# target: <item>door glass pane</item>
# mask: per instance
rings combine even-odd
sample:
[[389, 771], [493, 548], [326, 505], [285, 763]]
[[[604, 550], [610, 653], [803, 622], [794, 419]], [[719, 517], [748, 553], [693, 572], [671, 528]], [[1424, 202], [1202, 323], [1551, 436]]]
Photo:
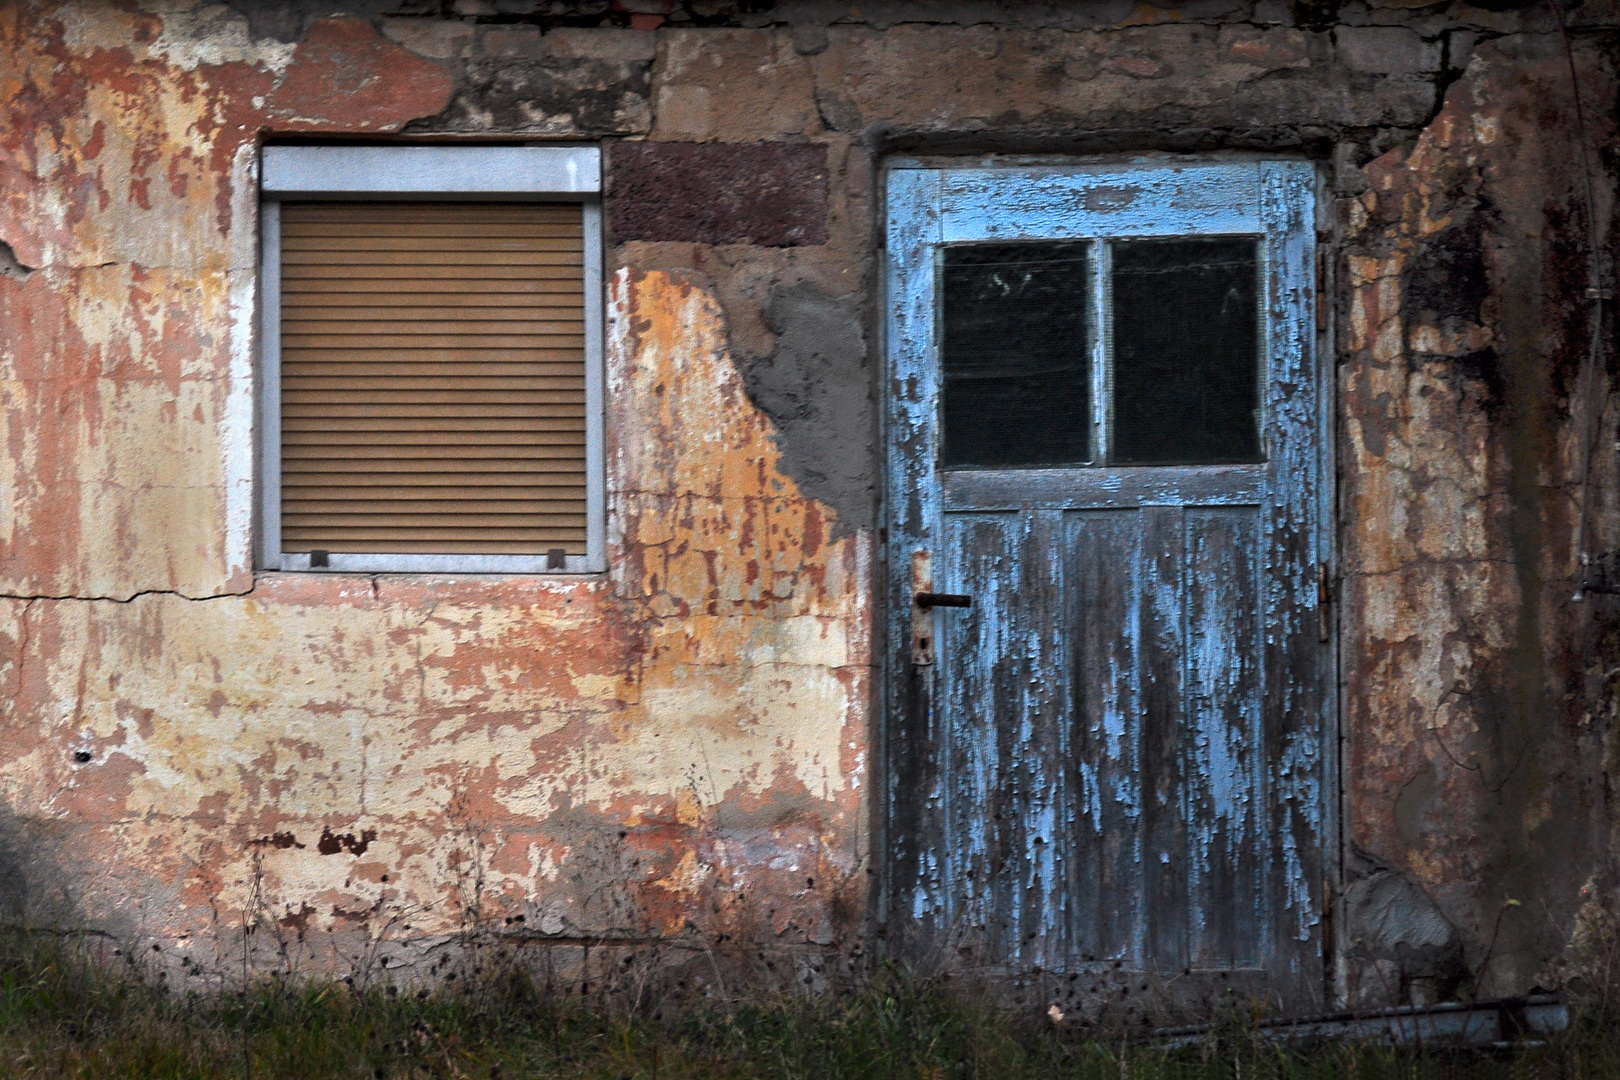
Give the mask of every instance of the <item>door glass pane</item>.
[[944, 249], [942, 348], [944, 382], [942, 459], [945, 466], [1010, 467], [1083, 463], [1090, 460], [1091, 406], [1090, 244], [1085, 241], [962, 245]]
[[1113, 434], [1111, 460], [1119, 464], [1195, 464], [1255, 462], [1261, 460], [1259, 433], [1259, 263], [1256, 239], [1204, 238], [1120, 242], [1113, 245]]

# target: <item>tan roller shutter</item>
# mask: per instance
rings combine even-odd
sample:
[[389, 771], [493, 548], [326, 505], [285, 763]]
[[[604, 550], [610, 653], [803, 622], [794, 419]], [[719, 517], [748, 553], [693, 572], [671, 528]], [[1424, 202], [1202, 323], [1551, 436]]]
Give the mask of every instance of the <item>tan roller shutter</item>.
[[541, 554], [559, 547], [574, 555], [586, 551], [585, 383], [582, 209], [578, 205], [494, 204], [284, 203], [281, 212], [282, 548], [288, 552]]

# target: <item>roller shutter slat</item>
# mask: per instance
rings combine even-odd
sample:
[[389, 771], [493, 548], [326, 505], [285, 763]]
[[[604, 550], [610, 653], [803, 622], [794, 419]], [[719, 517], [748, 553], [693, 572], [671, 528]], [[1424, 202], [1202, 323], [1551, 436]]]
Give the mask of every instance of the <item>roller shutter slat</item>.
[[577, 555], [585, 552], [583, 221], [578, 205], [284, 203], [282, 209], [282, 538], [285, 551], [463, 554], [541, 554], [557, 546]]
[[[573, 321], [583, 300], [583, 290], [504, 288], [481, 291], [436, 289], [438, 281], [431, 279], [367, 279], [360, 281], [330, 282], [347, 288], [289, 290], [304, 321], [363, 321], [444, 322]], [[507, 287], [524, 283], [503, 280], [497, 284]], [[575, 267], [568, 272], [571, 279], [579, 271]]]
[[502, 487], [540, 487], [579, 486], [581, 482], [576, 472], [570, 471], [564, 458], [531, 458], [513, 457], [470, 459], [406, 459], [396, 468], [392, 460], [373, 458], [347, 460], [348, 469], [339, 468], [346, 460], [311, 458], [291, 460], [283, 472], [284, 485], [333, 487], [422, 486], [455, 488], [463, 486]]
[[[551, 542], [552, 536], [542, 533], [536, 539], [516, 542], [501, 542], [457, 540], [458, 553], [499, 555], [504, 554], [523, 555], [532, 554], [536, 548], [544, 549], [563, 545]], [[388, 541], [389, 554], [442, 554], [442, 544], [437, 542], [419, 542], [394, 539]], [[379, 544], [345, 540], [331, 543], [327, 550], [335, 552], [379, 553]]]
[[[295, 295], [330, 287], [339, 281], [350, 286], [346, 291], [376, 292], [388, 282], [399, 281], [414, 283], [431, 282], [436, 289], [440, 282], [453, 282], [465, 278], [471, 268], [463, 264], [345, 265], [321, 263], [283, 267], [283, 278]], [[481, 291], [513, 291], [511, 283], [560, 282], [576, 285], [584, 262], [580, 259], [553, 265], [502, 265], [477, 268], [479, 280], [496, 288]]]
[[551, 418], [512, 420], [503, 418], [445, 421], [368, 421], [319, 423], [307, 422], [290, 433], [283, 432], [283, 446], [360, 444], [381, 446], [402, 445], [487, 445], [490, 441], [487, 432], [500, 432], [499, 445], [554, 445], [560, 447], [572, 440], [584, 445], [584, 421], [573, 418]]
[[441, 226], [401, 227], [381, 236], [368, 226], [324, 226], [283, 232], [283, 249], [314, 251], [411, 251], [421, 249], [470, 250], [577, 249], [582, 247], [582, 237], [576, 233], [572, 235], [565, 229], [517, 229], [475, 225], [444, 232]]
[[573, 314], [580, 304], [579, 296], [566, 296], [549, 304], [541, 303], [539, 296], [530, 296], [527, 301], [520, 300], [501, 306], [484, 305], [477, 308], [444, 308], [431, 298], [418, 298], [407, 308], [381, 308], [373, 304], [306, 309], [301, 316], [304, 325], [340, 324], [352, 335], [354, 323], [368, 326], [374, 322], [408, 324], [415, 333], [429, 325], [446, 325], [453, 334], [467, 333], [467, 324], [497, 324], [503, 334], [510, 334], [510, 324], [536, 322], [573, 322]]
[[[488, 348], [519, 349], [542, 348], [583, 350], [583, 336], [563, 333], [523, 335], [491, 333], [477, 334], [429, 334], [389, 333], [364, 336], [364, 345], [375, 348], [456, 348], [467, 349]], [[289, 348], [314, 348], [343, 349], [350, 343], [344, 335], [316, 335], [290, 334], [285, 337]]]
[[332, 304], [415, 303], [414, 296], [433, 297], [446, 305], [467, 304], [477, 305], [508, 302], [498, 298], [522, 295], [543, 303], [549, 298], [583, 294], [575, 268], [561, 267], [553, 269], [536, 268], [533, 274], [510, 277], [457, 278], [454, 274], [431, 276], [394, 273], [388, 276], [340, 276], [283, 281], [283, 294], [328, 298], [319, 302]]
[[312, 375], [283, 377], [283, 391], [310, 391], [318, 393], [357, 394], [367, 400], [389, 400], [375, 395], [395, 391], [450, 393], [460, 399], [464, 391], [485, 391], [498, 394], [510, 391], [515, 399], [523, 399], [523, 392], [534, 390], [567, 392], [569, 401], [584, 394], [583, 379], [567, 377], [504, 376], [484, 374], [437, 376], [409, 375], [368, 377]]
[[514, 208], [511, 204], [346, 202], [297, 204], [301, 213], [293, 224], [363, 222], [387, 225], [397, 228], [415, 223], [483, 223], [501, 225], [517, 225], [535, 223], [565, 223], [577, 220], [578, 208], [572, 204], [534, 204], [521, 207], [532, 215], [514, 219], [511, 212]]
[[[516, 238], [573, 239], [579, 234], [566, 224], [503, 225], [485, 222], [466, 224], [434, 223], [403, 224], [396, 228], [388, 242], [404, 242], [409, 239], [462, 239], [476, 241], [492, 241]], [[331, 222], [315, 225], [282, 226], [283, 243], [287, 245], [306, 245], [311, 241], [324, 241], [336, 238], [350, 238], [366, 241], [378, 239], [375, 225]]]
[[457, 489], [470, 482], [486, 486], [515, 486], [553, 489], [559, 487], [578, 487], [579, 479], [563, 459], [513, 457], [509, 458], [453, 459], [408, 459], [397, 462], [387, 459], [368, 458], [349, 461], [310, 458], [292, 462], [292, 466], [284, 475], [285, 485], [300, 487], [383, 485], [427, 487], [441, 486]]
[[374, 371], [397, 365], [432, 367], [436, 370], [459, 370], [455, 365], [505, 365], [557, 372], [583, 372], [578, 349], [404, 349], [294, 349], [284, 351], [283, 366], [308, 365], [336, 369], [350, 366]]
[[285, 478], [285, 488], [296, 489], [299, 498], [414, 499], [457, 499], [461, 498], [496, 499], [572, 499], [575, 493], [584, 494], [578, 476], [561, 470], [549, 473], [521, 470], [522, 461], [499, 462], [510, 469], [504, 472], [497, 468], [480, 474], [465, 470], [415, 471], [407, 470], [382, 470], [350, 476], [318, 471], [293, 472]]
[[[462, 524], [470, 518], [449, 515], [450, 521], [421, 521], [417, 515], [395, 514], [384, 520], [357, 522], [345, 515], [335, 516], [346, 520], [328, 520], [321, 515], [296, 515], [292, 524], [284, 526], [317, 546], [328, 537], [335, 541], [352, 541], [365, 540], [374, 545], [391, 543], [395, 538], [408, 541], [502, 540], [513, 541], [527, 538], [554, 537], [572, 528], [583, 527], [583, 518], [566, 515], [522, 515], [523, 524], [508, 523], [499, 515], [493, 523]], [[374, 546], [370, 548], [349, 548], [353, 550], [387, 551], [386, 547]]]
[[284, 321], [283, 334], [294, 339], [316, 336], [364, 336], [370, 339], [388, 340], [394, 337], [417, 337], [431, 335], [448, 335], [472, 339], [473, 343], [487, 339], [495, 339], [521, 347], [529, 345], [529, 341], [511, 339], [538, 337], [572, 337], [580, 332], [575, 320], [555, 317], [542, 319], [535, 313], [524, 319], [507, 319], [496, 322], [441, 318], [408, 320], [394, 319], [301, 319]]
[[465, 523], [465, 515], [471, 513], [486, 517], [494, 524], [515, 527], [532, 527], [538, 522], [567, 525], [572, 519], [572, 500], [566, 498], [435, 500], [408, 501], [399, 499], [357, 503], [338, 492], [326, 498], [310, 497], [300, 512], [300, 521], [309, 526], [332, 525], [355, 526], [405, 524], [427, 527], [434, 525], [456, 527]]
[[[317, 405], [283, 405], [283, 417], [292, 417], [294, 430], [323, 430], [317, 426], [299, 427], [301, 421], [318, 421], [328, 416], [336, 420], [395, 421], [422, 421], [439, 419], [507, 421], [498, 428], [517, 426], [514, 422], [540, 420], [572, 420], [580, 410], [576, 405], [481, 406], [473, 405], [447, 405], [443, 403], [418, 405], [363, 405], [341, 404]], [[576, 430], [584, 430], [582, 417]], [[380, 429], [390, 425], [379, 424]]]
[[378, 271], [395, 268], [429, 272], [433, 267], [447, 267], [470, 273], [485, 267], [511, 270], [535, 266], [575, 266], [583, 264], [583, 251], [553, 251], [479, 252], [423, 251], [386, 253], [349, 251], [323, 252], [282, 251], [283, 273], [296, 274], [299, 268], [326, 269], [374, 268]]
[[[487, 445], [448, 445], [436, 441], [414, 444], [378, 444], [346, 445], [341, 458], [329, 457], [326, 446], [296, 445], [283, 448], [283, 457], [290, 461], [290, 469], [308, 471], [341, 471], [361, 467], [396, 470], [434, 471], [461, 470], [486, 467], [548, 471], [568, 469], [577, 452], [573, 446], [515, 445], [494, 448]], [[372, 462], [370, 466], [359, 465], [361, 461]]]
[[531, 376], [550, 379], [567, 378], [582, 383], [584, 377], [581, 365], [565, 363], [482, 362], [464, 361], [451, 364], [428, 362], [419, 363], [382, 361], [350, 363], [345, 362], [307, 363], [301, 361], [282, 365], [283, 380], [293, 377], [329, 378], [348, 377], [362, 378], [423, 376], [432, 378], [452, 373], [466, 377], [488, 376], [493, 377]]
[[356, 409], [381, 408], [396, 405], [408, 415], [421, 415], [415, 410], [442, 407], [461, 409], [484, 405], [492, 409], [512, 410], [522, 407], [583, 406], [584, 392], [527, 390], [515, 391], [401, 389], [369, 391], [323, 391], [295, 390], [283, 392], [283, 408], [294, 408], [301, 405], [316, 409], [325, 408], [341, 409], [345, 406]]
[[381, 306], [377, 303], [340, 305], [304, 306], [300, 314], [301, 318], [316, 326], [324, 322], [363, 323], [367, 324], [375, 322], [410, 323], [415, 328], [431, 319], [438, 323], [500, 323], [546, 321], [572, 318], [580, 303], [580, 297], [567, 297], [553, 301], [538, 296], [497, 305], [488, 304], [447, 306], [441, 298], [423, 295], [408, 299], [408, 306]]
[[301, 487], [374, 485], [391, 483], [398, 486], [447, 486], [456, 488], [470, 480], [478, 484], [553, 488], [578, 486], [578, 478], [563, 460], [514, 457], [502, 459], [409, 459], [396, 463], [390, 460], [373, 458], [354, 461], [335, 461], [314, 458], [295, 461], [284, 475], [288, 485]]

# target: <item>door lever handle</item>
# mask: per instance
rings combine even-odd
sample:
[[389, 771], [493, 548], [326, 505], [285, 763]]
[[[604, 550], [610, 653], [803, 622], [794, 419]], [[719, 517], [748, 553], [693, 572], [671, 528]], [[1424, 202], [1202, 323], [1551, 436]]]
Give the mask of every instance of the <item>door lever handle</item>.
[[928, 609], [938, 607], [963, 608], [971, 608], [974, 599], [969, 595], [926, 592], [917, 592], [914, 598], [916, 605], [921, 608]]

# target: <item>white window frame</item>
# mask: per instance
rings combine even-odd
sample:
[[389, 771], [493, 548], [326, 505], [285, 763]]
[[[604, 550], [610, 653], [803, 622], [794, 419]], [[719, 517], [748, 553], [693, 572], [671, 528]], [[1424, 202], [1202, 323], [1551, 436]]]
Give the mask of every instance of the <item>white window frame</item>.
[[[262, 149], [260, 274], [263, 287], [260, 330], [259, 457], [260, 523], [257, 561], [260, 569], [338, 573], [598, 573], [606, 570], [606, 534], [602, 236], [600, 148], [594, 146], [267, 146]], [[587, 553], [567, 556], [560, 568], [545, 554], [519, 555], [376, 553], [328, 553], [326, 567], [311, 567], [309, 553], [288, 553], [281, 550], [280, 202], [314, 200], [498, 201], [579, 202], [583, 208], [585, 325]]]

